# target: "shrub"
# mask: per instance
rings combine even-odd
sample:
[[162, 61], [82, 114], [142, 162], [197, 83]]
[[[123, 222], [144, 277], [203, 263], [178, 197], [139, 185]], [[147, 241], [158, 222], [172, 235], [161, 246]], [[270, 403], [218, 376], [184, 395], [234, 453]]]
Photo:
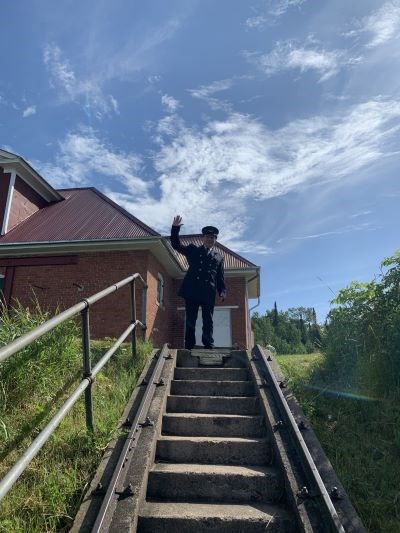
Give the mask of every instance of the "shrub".
[[353, 282], [346, 288], [341, 290], [333, 302], [336, 306], [329, 315], [325, 332], [324, 347], [329, 368], [341, 382], [351, 388], [357, 387], [367, 394], [384, 396], [400, 390], [400, 250], [395, 255], [384, 260], [381, 265], [381, 273], [378, 278], [366, 283]]

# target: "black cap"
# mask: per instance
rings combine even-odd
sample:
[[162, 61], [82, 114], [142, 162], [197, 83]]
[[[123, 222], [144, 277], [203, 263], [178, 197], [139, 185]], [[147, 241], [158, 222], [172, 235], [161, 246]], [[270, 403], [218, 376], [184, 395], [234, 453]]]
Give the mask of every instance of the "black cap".
[[216, 227], [210, 226], [206, 226], [202, 228], [202, 234], [205, 235], [213, 235], [216, 237], [218, 236], [219, 232], [219, 231]]

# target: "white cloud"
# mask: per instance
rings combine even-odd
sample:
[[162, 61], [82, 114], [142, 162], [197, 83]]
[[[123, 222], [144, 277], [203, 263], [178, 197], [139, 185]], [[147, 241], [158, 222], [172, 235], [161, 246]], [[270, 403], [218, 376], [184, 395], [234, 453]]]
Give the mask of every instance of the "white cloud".
[[266, 7], [266, 11], [264, 15], [259, 15], [252, 17], [248, 18], [245, 23], [247, 27], [252, 28], [259, 28], [263, 26], [268, 22], [275, 19], [280, 17], [286, 13], [290, 8], [294, 7], [298, 7], [305, 3], [308, 0], [268, 0]]
[[357, 36], [361, 34], [366, 33], [370, 35], [370, 39], [366, 45], [369, 48], [373, 48], [393, 39], [399, 37], [400, 25], [400, 0], [394, 0], [385, 3], [380, 8], [356, 23], [356, 29], [352, 30], [344, 35], [349, 36]]
[[293, 7], [299, 6], [305, 3], [307, 1], [305, 0], [273, 0], [272, 4], [269, 10], [269, 13], [275, 16], [280, 16], [284, 14], [289, 9]]
[[89, 127], [80, 131], [67, 134], [64, 140], [59, 143], [59, 150], [53, 162], [45, 163], [35, 162], [34, 165], [53, 186], [58, 187], [85, 186], [93, 184], [99, 177], [103, 179], [112, 178], [120, 181], [130, 190], [136, 194], [139, 198], [147, 192], [148, 184], [138, 176], [141, 166], [141, 159], [134, 154], [128, 153], [114, 149], [101, 140], [94, 130]]
[[288, 239], [280, 239], [276, 242], [282, 242], [286, 240], [306, 240], [319, 238], [328, 236], [337, 235], [341, 235], [347, 233], [351, 233], [355, 231], [373, 230], [377, 229], [369, 223], [365, 223], [358, 225], [350, 225], [333, 230], [316, 234], [289, 237]]
[[220, 109], [227, 111], [231, 111], [231, 105], [227, 102], [213, 96], [216, 93], [222, 92], [230, 89], [233, 85], [233, 79], [225, 79], [212, 82], [208, 85], [203, 85], [196, 89], [189, 90], [190, 94], [195, 98], [205, 101], [211, 108], [215, 110]]
[[[105, 143], [93, 129], [69, 133], [59, 146], [59, 153], [53, 162], [43, 165], [36, 165], [53, 185], [84, 185], [98, 181], [109, 196], [156, 230], [167, 233], [174, 215], [182, 214], [185, 225], [183, 231], [187, 233], [198, 232], [204, 224], [213, 224], [221, 229], [221, 242], [241, 252], [271, 253], [268, 243], [252, 241], [247, 233], [255, 210], [259, 212], [266, 200], [304, 189], [316, 184], [334, 187], [335, 183], [352, 183], [363, 178], [362, 170], [395, 151], [400, 122], [400, 100], [370, 100], [348, 108], [337, 115], [317, 116], [291, 122], [275, 131], [255, 118], [247, 115], [232, 113], [224, 120], [210, 121], [202, 127], [190, 127], [176, 114], [165, 117], [155, 127], [155, 137], [159, 144], [153, 156], [153, 173], [158, 177], [156, 182], [146, 181], [142, 176], [144, 169], [141, 159], [133, 153], [117, 150]], [[301, 238], [323, 237], [322, 233], [314, 233]], [[347, 227], [353, 231], [356, 226]]]
[[53, 89], [58, 90], [61, 102], [72, 101], [80, 103], [88, 111], [94, 111], [99, 120], [104, 115], [108, 115], [112, 113], [119, 113], [118, 104], [113, 96], [104, 94], [100, 84], [94, 79], [79, 80], [76, 76], [68, 60], [64, 58], [61, 50], [56, 44], [47, 44], [44, 49], [43, 59], [50, 75], [50, 85]]
[[351, 215], [349, 216], [352, 218], [356, 218], [366, 216], [373, 213], [372, 212], [371, 210], [365, 210], [358, 212]]
[[358, 59], [346, 59], [344, 52], [339, 50], [327, 51], [323, 49], [318, 49], [316, 44], [298, 47], [291, 41], [278, 42], [275, 47], [271, 52], [264, 54], [260, 54], [249, 52], [243, 52], [246, 58], [266, 74], [270, 76], [283, 71], [292, 70], [298, 70], [303, 73], [312, 70], [317, 71], [320, 75], [319, 81], [324, 81], [336, 74], [343, 65], [354, 63]]
[[256, 28], [260, 28], [264, 26], [267, 23], [268, 19], [266, 16], [262, 15], [252, 17], [248, 18], [245, 22], [246, 26], [252, 29]]
[[23, 117], [25, 118], [36, 114], [36, 107], [37, 106], [34, 105], [30, 106], [23, 111]]
[[172, 113], [176, 112], [180, 105], [179, 101], [173, 97], [166, 94], [163, 94], [161, 98], [161, 102], [164, 107], [168, 112]]
[[[222, 241], [240, 251], [248, 251], [250, 246], [245, 237], [251, 216], [251, 204], [256, 201], [264, 201], [315, 184], [331, 183], [360, 179], [360, 170], [390, 153], [389, 147], [400, 127], [400, 100], [373, 100], [349, 108], [340, 115], [320, 116], [292, 122], [277, 130], [271, 130], [259, 121], [247, 115], [232, 114], [225, 120], [209, 122], [204, 128], [190, 128], [178, 117], [170, 121], [167, 131], [158, 131], [160, 146], [154, 157], [154, 165], [158, 178], [157, 194], [138, 200], [128, 194], [114, 193], [112, 198], [159, 231], [168, 232], [173, 215], [179, 213], [184, 217], [184, 232], [197, 232], [206, 222], [223, 228]], [[255, 243], [260, 245], [265, 254], [271, 250], [262, 243]]]

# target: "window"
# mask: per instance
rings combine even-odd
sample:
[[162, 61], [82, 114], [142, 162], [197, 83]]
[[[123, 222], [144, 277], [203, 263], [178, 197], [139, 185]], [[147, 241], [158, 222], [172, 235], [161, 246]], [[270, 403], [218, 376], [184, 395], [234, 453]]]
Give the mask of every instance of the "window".
[[161, 273], [158, 273], [157, 280], [157, 302], [159, 305], [163, 305], [164, 303], [164, 279]]

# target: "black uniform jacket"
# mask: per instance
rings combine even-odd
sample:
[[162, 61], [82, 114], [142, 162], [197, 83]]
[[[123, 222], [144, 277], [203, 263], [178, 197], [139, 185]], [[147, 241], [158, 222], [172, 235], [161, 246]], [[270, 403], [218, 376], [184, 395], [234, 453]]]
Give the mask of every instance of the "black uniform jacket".
[[171, 243], [174, 249], [186, 256], [189, 266], [188, 271], [182, 283], [178, 295], [186, 299], [195, 301], [201, 304], [214, 305], [216, 290], [219, 294], [226, 289], [224, 279], [224, 258], [218, 252], [211, 250], [208, 255], [204, 246], [196, 246], [192, 244], [185, 246], [180, 243], [179, 236], [180, 226], [172, 226], [171, 233]]

